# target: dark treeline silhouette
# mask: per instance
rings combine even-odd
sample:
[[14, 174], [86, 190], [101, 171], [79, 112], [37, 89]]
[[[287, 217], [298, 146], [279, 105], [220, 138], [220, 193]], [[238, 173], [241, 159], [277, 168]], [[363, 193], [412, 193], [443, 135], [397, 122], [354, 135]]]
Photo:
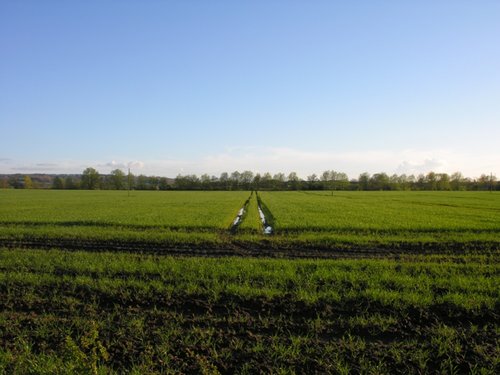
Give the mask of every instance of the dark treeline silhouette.
[[439, 190], [443, 191], [452, 190], [456, 191], [463, 190], [500, 190], [500, 184], [494, 175], [488, 175], [484, 174], [474, 179], [465, 177], [459, 172], [451, 174], [430, 172], [426, 174], [415, 175], [395, 174], [390, 176], [384, 172], [375, 174], [363, 173], [356, 179], [349, 179], [347, 174], [331, 170], [324, 172], [320, 175], [313, 174], [304, 179], [300, 178], [294, 171], [288, 174], [280, 173], [272, 175], [268, 173], [260, 174], [249, 171], [224, 173], [217, 177], [206, 174], [199, 176], [193, 174], [189, 175], [179, 175], [174, 179], [163, 177], [127, 174], [117, 168], [109, 174], [101, 174], [93, 168], [86, 168], [81, 175], [32, 175], [8, 175], [0, 176], [0, 188], [22, 188], [26, 189], [35, 188], [105, 190], [243, 190], [366, 190]]

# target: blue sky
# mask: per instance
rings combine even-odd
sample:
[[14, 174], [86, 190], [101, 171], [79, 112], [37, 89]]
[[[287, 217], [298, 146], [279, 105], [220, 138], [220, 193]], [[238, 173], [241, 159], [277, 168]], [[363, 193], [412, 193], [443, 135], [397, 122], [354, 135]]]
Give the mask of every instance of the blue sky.
[[4, 1], [0, 2], [0, 173], [30, 172], [63, 173], [79, 172], [89, 165], [103, 172], [132, 163], [137, 173], [174, 176], [180, 173], [212, 173], [248, 169], [262, 172], [297, 171], [302, 177], [328, 169], [342, 170], [355, 178], [360, 172], [417, 173], [432, 171], [452, 172], [459, 170], [472, 177], [492, 172], [500, 176], [500, 1], [492, 1], [264, 1], [80, 1]]

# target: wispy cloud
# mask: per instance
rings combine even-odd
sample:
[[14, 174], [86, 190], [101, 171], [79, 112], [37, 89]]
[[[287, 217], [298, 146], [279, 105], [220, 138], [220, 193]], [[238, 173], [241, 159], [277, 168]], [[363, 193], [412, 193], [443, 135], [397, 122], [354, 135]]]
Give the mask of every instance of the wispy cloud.
[[11, 167], [10, 169], [11, 173], [21, 172], [32, 173], [59, 173], [60, 169], [56, 166], [49, 167], [49, 166], [26, 165], [21, 165], [23, 166], [19, 166]]
[[448, 169], [448, 163], [446, 160], [438, 159], [427, 159], [422, 162], [414, 162], [404, 161], [399, 165], [397, 169], [397, 173], [413, 174], [417, 174], [424, 173], [431, 171], [438, 172], [446, 172]]
[[54, 167], [58, 167], [58, 164], [54, 163], [38, 163], [34, 165], [37, 167], [46, 167], [50, 168]]
[[496, 172], [500, 167], [500, 155], [471, 155], [446, 149], [432, 150], [414, 150], [410, 149], [397, 151], [381, 150], [366, 150], [347, 152], [325, 151], [307, 151], [289, 148], [264, 148], [256, 150], [233, 150], [203, 158], [197, 168], [216, 171], [248, 169], [261, 172], [268, 171], [272, 173], [283, 171], [297, 171], [302, 177], [329, 169], [347, 172], [350, 177], [356, 177], [363, 172], [374, 173], [378, 172], [416, 174], [432, 171], [449, 173], [459, 170], [470, 176], [474, 176], [491, 171]]
[[38, 163], [34, 162], [11, 160], [8, 165], [7, 164], [3, 168], [0, 164], [0, 173], [36, 173], [67, 174], [80, 173], [84, 168], [84, 164], [80, 162], [76, 161], [43, 162]]
[[246, 147], [242, 148], [233, 147], [216, 154], [209, 154], [199, 158], [185, 159], [169, 159], [134, 161], [126, 158], [110, 161], [56, 161], [37, 163], [11, 161], [7, 164], [0, 164], [0, 173], [31, 172], [64, 173], [80, 173], [87, 167], [95, 167], [102, 173], [108, 173], [114, 169], [125, 169], [130, 167], [134, 173], [174, 177], [179, 174], [200, 174], [205, 173], [218, 175], [222, 172], [250, 170], [261, 173], [266, 172], [274, 173], [281, 172], [287, 173], [294, 171], [304, 178], [313, 173], [317, 174], [330, 169], [345, 172], [352, 178], [356, 178], [361, 172], [378, 173], [376, 172], [416, 174], [432, 171], [452, 173], [458, 170], [471, 177], [476, 177], [483, 173], [500, 174], [500, 155], [477, 155], [445, 149], [431, 150], [366, 150], [343, 152], [320, 150], [316, 151], [285, 148]]
[[127, 164], [122, 162], [118, 162], [114, 160], [110, 162], [102, 163], [98, 164], [97, 167], [104, 168], [119, 169], [123, 169], [127, 168]]
[[129, 168], [142, 169], [144, 167], [144, 163], [141, 161], [131, 161], [127, 163], [127, 167]]

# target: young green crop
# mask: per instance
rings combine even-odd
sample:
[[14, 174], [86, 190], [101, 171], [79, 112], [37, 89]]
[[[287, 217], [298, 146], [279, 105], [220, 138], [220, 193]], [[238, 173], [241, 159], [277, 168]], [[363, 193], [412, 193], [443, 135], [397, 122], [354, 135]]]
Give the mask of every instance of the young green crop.
[[325, 373], [345, 371], [359, 373], [439, 373], [476, 371], [486, 374], [495, 373], [498, 365], [498, 315], [500, 272], [497, 256], [415, 256], [394, 260], [302, 260], [227, 258], [220, 259], [163, 257], [132, 254], [18, 250], [0, 249], [0, 373], [281, 373]]
[[[114, 248], [148, 247], [153, 251], [183, 247], [200, 250], [260, 249], [267, 250], [332, 250], [341, 254], [345, 251], [426, 251], [439, 252], [466, 251], [497, 252], [500, 248], [500, 194], [484, 192], [336, 192], [332, 195], [322, 192], [258, 192], [266, 217], [273, 227], [273, 236], [264, 236], [257, 209], [256, 195], [249, 192], [181, 192], [132, 192], [130, 197], [124, 191], [58, 191], [36, 190], [0, 190], [0, 243], [10, 246], [15, 245], [93, 249]], [[229, 231], [238, 212], [250, 196], [247, 211], [237, 231]]]
[[[365, 259], [361, 260], [267, 260], [240, 258], [224, 258], [220, 259], [155, 257], [142, 255], [105, 253], [93, 254], [82, 252], [71, 253], [55, 251], [16, 251], [0, 250], [1, 269], [0, 276], [2, 283], [27, 284], [41, 285], [45, 283], [57, 283], [59, 271], [66, 276], [65, 281], [78, 282], [112, 290], [118, 290], [134, 283], [135, 287], [148, 290], [151, 280], [161, 280], [160, 291], [166, 286], [176, 292], [189, 291], [216, 296], [230, 291], [245, 297], [270, 297], [292, 293], [298, 300], [311, 301], [341, 297], [355, 298], [366, 297], [380, 303], [425, 306], [434, 303], [447, 301], [465, 309], [485, 307], [492, 308], [500, 295], [497, 286], [500, 281], [498, 264], [485, 257], [462, 257], [463, 264], [444, 262], [435, 263], [432, 257], [410, 258], [406, 261]], [[447, 291], [436, 296], [434, 290]], [[89, 275], [99, 275], [98, 280]], [[75, 280], [71, 275], [80, 275]]]
[[379, 245], [396, 248], [421, 244], [435, 247], [500, 249], [500, 194], [484, 192], [336, 192], [332, 195], [324, 192], [260, 192], [259, 195], [273, 216], [276, 235], [273, 241], [284, 246], [294, 243], [300, 246], [316, 246], [338, 248], [357, 246], [375, 249]]
[[135, 191], [131, 193], [120, 191], [65, 191], [31, 190], [0, 190], [0, 239], [18, 241], [74, 240], [74, 244], [84, 241], [98, 241], [102, 243], [117, 242], [134, 242], [154, 245], [160, 243], [171, 246], [210, 247], [220, 247], [227, 242], [227, 237], [219, 234], [225, 233], [250, 193], [246, 192], [151, 192]]
[[98, 226], [147, 228], [152, 227], [178, 229], [208, 229], [215, 230], [228, 228], [238, 211], [249, 196], [249, 192], [197, 192], [175, 191], [161, 192], [133, 191], [129, 197], [126, 191], [65, 191], [43, 190], [0, 190], [0, 225], [16, 224], [23, 225]]
[[367, 233], [371, 231], [375, 233], [424, 232], [452, 232], [471, 231], [500, 233], [500, 194], [484, 192], [336, 192], [332, 195], [322, 192], [260, 192], [259, 195], [274, 216], [276, 229], [282, 231], [329, 231]]
[[262, 227], [262, 223], [259, 217], [258, 207], [256, 195], [257, 194], [253, 193], [246, 208], [246, 212], [243, 219], [243, 222], [240, 224], [239, 229], [240, 232], [245, 232], [254, 234], [258, 234], [262, 233], [263, 228]]

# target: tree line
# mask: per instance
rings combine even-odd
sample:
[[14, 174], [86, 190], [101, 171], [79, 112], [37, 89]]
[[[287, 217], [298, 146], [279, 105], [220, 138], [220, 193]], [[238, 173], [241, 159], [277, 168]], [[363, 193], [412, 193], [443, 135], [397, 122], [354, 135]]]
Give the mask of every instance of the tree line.
[[280, 173], [272, 175], [270, 173], [254, 174], [250, 171], [227, 173], [223, 173], [218, 177], [205, 174], [199, 177], [195, 175], [180, 175], [176, 177], [172, 188], [182, 190], [500, 190], [500, 185], [495, 176], [482, 174], [478, 179], [465, 178], [462, 173], [458, 172], [451, 174], [430, 172], [426, 174], [415, 175], [397, 174], [389, 175], [383, 172], [371, 175], [367, 172], [363, 173], [356, 179], [350, 179], [346, 173], [328, 170], [319, 175], [313, 174], [302, 180], [294, 171], [288, 174]]
[[[73, 176], [55, 176], [50, 186], [52, 189], [121, 190], [131, 189], [136, 190], [332, 190], [443, 190], [500, 190], [500, 184], [494, 175], [488, 175], [484, 174], [475, 179], [469, 178], [458, 172], [451, 174], [430, 172], [426, 174], [413, 175], [399, 174], [389, 175], [383, 172], [372, 175], [366, 172], [359, 175], [357, 179], [350, 179], [346, 173], [330, 170], [325, 171], [319, 175], [313, 174], [304, 179], [299, 177], [296, 172], [271, 174], [267, 173], [260, 174], [249, 171], [235, 171], [231, 173], [224, 172], [217, 176], [205, 174], [198, 176], [193, 174], [179, 175], [174, 179], [163, 177], [127, 174], [119, 169], [115, 169], [109, 174], [100, 174], [95, 168], [86, 168], [81, 175]], [[37, 184], [28, 175], [24, 176], [17, 175], [0, 180], [0, 188], [37, 188]]]

